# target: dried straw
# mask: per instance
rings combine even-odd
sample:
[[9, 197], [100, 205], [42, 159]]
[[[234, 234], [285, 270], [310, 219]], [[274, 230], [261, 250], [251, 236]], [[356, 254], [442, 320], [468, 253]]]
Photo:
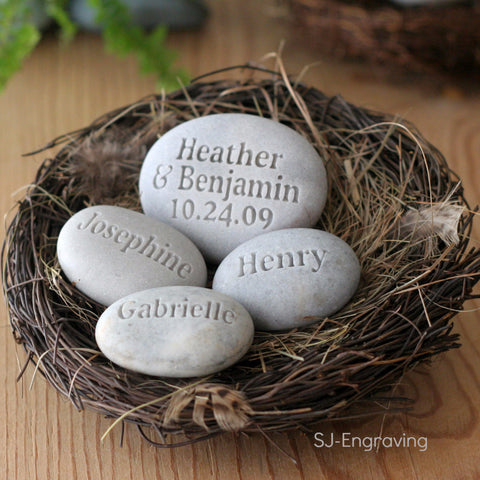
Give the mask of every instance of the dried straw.
[[[53, 158], [44, 160], [8, 228], [2, 252], [3, 282], [13, 334], [28, 354], [21, 376], [29, 362], [61, 393], [69, 398], [78, 409], [91, 408], [113, 419], [112, 428], [124, 421], [133, 422], [148, 441], [161, 447], [194, 442], [225, 431], [264, 432], [303, 428], [321, 420], [342, 418], [378, 411], [377, 401], [412, 367], [459, 345], [457, 335], [452, 332], [452, 319], [469, 297], [480, 272], [480, 250], [468, 247], [473, 215], [463, 196], [458, 177], [450, 171], [443, 156], [406, 122], [354, 106], [340, 97], [328, 97], [317, 89], [289, 81], [285, 74], [263, 73], [252, 67], [243, 67], [243, 72], [232, 70], [237, 79], [201, 79], [169, 95], [152, 96], [103, 116], [88, 127], [55, 139], [47, 147], [62, 146]], [[257, 332], [250, 352], [235, 366], [205, 378], [183, 379], [155, 378], [125, 370], [110, 363], [98, 350], [94, 337], [95, 323], [104, 308], [78, 292], [62, 274], [56, 256], [56, 241], [60, 228], [73, 212], [92, 204], [109, 203], [140, 210], [136, 181], [145, 152], [158, 136], [182, 122], [198, 116], [224, 112], [243, 112], [268, 117], [292, 127], [310, 140], [324, 158], [331, 184], [326, 209], [317, 227], [339, 235], [355, 249], [362, 266], [362, 284], [352, 301], [340, 312], [309, 327], [281, 333]]]

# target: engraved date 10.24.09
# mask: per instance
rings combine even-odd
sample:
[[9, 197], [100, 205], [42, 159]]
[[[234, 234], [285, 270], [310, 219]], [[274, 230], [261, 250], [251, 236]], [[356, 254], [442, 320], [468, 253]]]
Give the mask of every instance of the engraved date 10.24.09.
[[255, 224], [261, 223], [263, 229], [269, 228], [273, 220], [273, 211], [267, 207], [258, 208], [250, 206], [235, 208], [233, 204], [229, 202], [226, 206], [220, 205], [213, 201], [208, 201], [199, 206], [192, 199], [172, 199], [171, 203], [172, 209], [171, 214], [171, 218], [175, 219], [182, 218], [186, 220], [194, 219], [199, 221], [214, 222], [223, 222], [227, 228], [232, 224], [241, 224], [247, 226], [251, 226]]

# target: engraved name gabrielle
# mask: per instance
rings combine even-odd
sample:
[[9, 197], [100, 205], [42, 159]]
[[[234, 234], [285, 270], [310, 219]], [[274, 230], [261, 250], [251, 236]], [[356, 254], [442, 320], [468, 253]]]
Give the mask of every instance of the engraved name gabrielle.
[[163, 266], [174, 273], [180, 278], [185, 279], [189, 277], [193, 270], [193, 266], [189, 262], [184, 262], [180, 256], [169, 249], [172, 246], [168, 243], [161, 245], [155, 242], [159, 239], [154, 235], [150, 235], [147, 239], [115, 224], [110, 224], [106, 219], [98, 219], [103, 215], [99, 212], [94, 212], [92, 217], [87, 222], [81, 222], [77, 225], [77, 229], [81, 231], [85, 231], [98, 236], [120, 246], [120, 252], [125, 253], [130, 251], [135, 252]]
[[[213, 193], [222, 195], [222, 201], [226, 201], [234, 197], [243, 197], [263, 199], [295, 203], [299, 203], [300, 190], [298, 186], [282, 182], [284, 176], [279, 173], [274, 181], [251, 179], [247, 179], [243, 177], [234, 177], [235, 169], [228, 169], [228, 175], [207, 175], [196, 172], [195, 167], [190, 165], [182, 165], [177, 190]], [[183, 138], [175, 160], [205, 162], [238, 166], [251, 166], [259, 168], [277, 169], [277, 162], [283, 158], [283, 154], [270, 152], [263, 150], [256, 152], [246, 147], [246, 142], [241, 142], [238, 146], [232, 145], [227, 147], [217, 146], [199, 145], [197, 138]], [[161, 189], [165, 187], [168, 181], [168, 177], [174, 168], [170, 165], [158, 164], [153, 180], [154, 188]]]
[[259, 255], [255, 252], [239, 257], [239, 277], [255, 274], [259, 272], [265, 272], [277, 269], [278, 270], [293, 268], [303, 268], [308, 269], [314, 273], [319, 272], [327, 256], [327, 251], [320, 249], [305, 249], [296, 251], [289, 251], [275, 254]]
[[139, 319], [154, 318], [202, 318], [217, 321], [221, 321], [227, 324], [232, 324], [236, 318], [236, 313], [228, 309], [220, 302], [216, 302], [208, 301], [204, 303], [192, 302], [186, 298], [181, 303], [172, 302], [163, 302], [160, 298], [151, 303], [138, 303], [132, 300], [125, 301], [118, 308], [118, 315], [120, 319], [141, 318]]

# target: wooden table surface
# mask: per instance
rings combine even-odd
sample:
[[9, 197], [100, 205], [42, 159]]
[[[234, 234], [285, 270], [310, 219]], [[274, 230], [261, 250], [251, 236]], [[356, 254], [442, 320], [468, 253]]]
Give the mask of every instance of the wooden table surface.
[[[133, 427], [127, 427], [124, 444], [120, 447], [120, 429], [115, 429], [102, 444], [99, 439], [111, 423], [93, 412], [78, 412], [39, 376], [30, 386], [34, 371], [30, 369], [19, 383], [16, 378], [26, 355], [14, 343], [3, 302], [0, 314], [0, 453], [0, 477], [10, 480], [119, 479], [328, 479], [480, 479], [480, 315], [474, 302], [468, 302], [465, 311], [457, 316], [455, 330], [460, 333], [463, 347], [436, 358], [431, 367], [423, 367], [404, 378], [404, 386], [416, 400], [412, 413], [383, 418], [377, 417], [362, 421], [334, 423], [317, 427], [318, 436], [293, 433], [272, 435], [270, 442], [261, 436], [225, 435], [201, 444], [170, 450], [154, 449], [141, 440]], [[281, 41], [285, 39], [284, 62], [288, 71], [296, 75], [305, 65], [319, 62], [308, 71], [306, 81], [330, 95], [339, 93], [355, 104], [400, 115], [414, 122], [428, 139], [440, 149], [463, 180], [468, 199], [475, 205], [480, 201], [480, 116], [480, 95], [462, 92], [452, 85], [440, 90], [412, 84], [390, 85], [361, 65], [349, 65], [322, 59], [313, 49], [298, 43], [276, 2], [232, 1], [210, 1], [212, 16], [201, 31], [171, 34], [169, 42], [179, 53], [179, 62], [195, 75], [226, 66], [261, 60], [263, 55], [277, 50]], [[94, 35], [81, 34], [68, 48], [61, 47], [55, 37], [45, 39], [0, 96], [0, 210], [5, 214], [22, 195], [23, 189], [34, 177], [42, 156], [24, 158], [21, 154], [35, 149], [58, 135], [84, 126], [100, 115], [117, 107], [131, 103], [154, 90], [154, 79], [139, 76], [134, 59], [119, 60], [105, 53], [101, 41]], [[409, 445], [369, 451], [368, 440], [381, 434], [401, 442], [409, 437], [417, 440]], [[347, 441], [320, 448], [318, 439], [329, 441], [332, 435], [334, 439], [360, 437], [363, 446], [352, 447]], [[480, 238], [478, 225], [474, 234]]]

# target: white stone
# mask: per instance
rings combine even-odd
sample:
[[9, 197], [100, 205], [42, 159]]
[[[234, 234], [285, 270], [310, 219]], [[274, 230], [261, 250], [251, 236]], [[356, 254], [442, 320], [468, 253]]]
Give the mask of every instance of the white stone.
[[305, 326], [338, 311], [346, 304], [356, 291], [360, 277], [360, 264], [352, 248], [337, 236], [317, 229], [300, 228], [280, 230], [261, 235], [242, 244], [229, 254], [218, 267], [213, 280], [213, 289], [231, 296], [243, 304], [251, 314], [257, 330], [278, 330]]
[[207, 375], [224, 369], [234, 364], [246, 353], [253, 341], [254, 329], [252, 320], [245, 308], [233, 299], [219, 292], [204, 288], [175, 286], [157, 288], [135, 293], [119, 300], [109, 307], [101, 316], [97, 323], [95, 337], [100, 350], [113, 362], [127, 369], [155, 376], [178, 377], [190, 377]]
[[326, 173], [322, 160], [309, 142], [294, 130], [278, 122], [253, 115], [227, 113], [206, 116], [185, 122], [166, 132], [152, 147], [146, 157], [140, 173], [139, 186], [142, 206], [145, 213], [169, 224], [180, 230], [193, 240], [209, 261], [218, 263], [239, 244], [262, 233], [289, 227], [309, 227], [317, 223], [325, 204], [327, 189]]
[[187, 237], [170, 226], [138, 212], [114, 206], [90, 206], [78, 212], [67, 221], [60, 232], [57, 245], [58, 260], [66, 276], [79, 290], [98, 302], [107, 305], [133, 292], [150, 288], [171, 285], [186, 285], [205, 286], [207, 278], [207, 271], [205, 262], [199, 250]]

